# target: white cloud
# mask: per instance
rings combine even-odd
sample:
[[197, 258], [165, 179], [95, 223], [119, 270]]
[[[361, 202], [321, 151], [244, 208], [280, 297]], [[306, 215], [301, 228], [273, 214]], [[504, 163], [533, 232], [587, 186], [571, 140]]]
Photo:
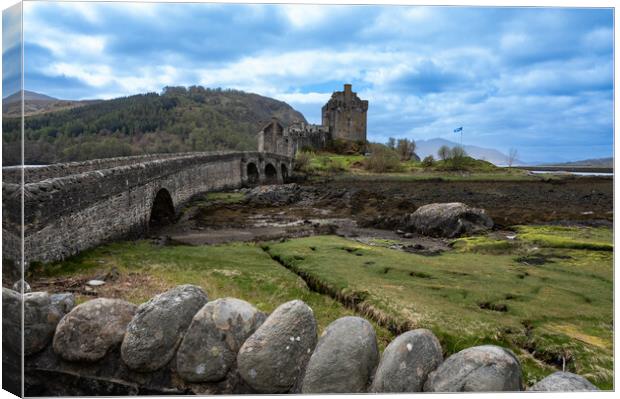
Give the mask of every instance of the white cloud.
[[90, 64], [92, 65], [81, 65], [59, 62], [60, 63], [55, 63], [43, 68], [43, 72], [50, 76], [63, 76], [78, 79], [94, 87], [101, 87], [107, 85], [113, 81], [112, 69], [106, 65]]
[[275, 94], [274, 97], [288, 103], [301, 104], [319, 104], [321, 106], [328, 101], [331, 96], [331, 92], [326, 93], [312, 92], [303, 93], [297, 92], [292, 93], [283, 93]]
[[284, 5], [282, 8], [284, 14], [295, 28], [301, 28], [312, 27], [321, 24], [332, 9], [321, 5]]

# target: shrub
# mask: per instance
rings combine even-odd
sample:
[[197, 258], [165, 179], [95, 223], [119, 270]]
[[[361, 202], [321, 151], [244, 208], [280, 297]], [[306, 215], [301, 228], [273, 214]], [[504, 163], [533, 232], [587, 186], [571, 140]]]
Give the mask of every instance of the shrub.
[[345, 164], [342, 160], [338, 159], [332, 159], [330, 158], [326, 164], [326, 168], [327, 172], [332, 173], [338, 173], [346, 170], [346, 168]]
[[340, 139], [332, 139], [328, 144], [326, 149], [328, 153], [329, 152], [342, 155], [346, 155], [363, 154], [366, 150], [366, 143], [363, 141], [352, 141]]
[[434, 165], [435, 161], [433, 156], [431, 155], [429, 155], [423, 159], [422, 162], [422, 166], [426, 168], [432, 167]]
[[397, 153], [384, 145], [373, 144], [375, 145], [371, 145], [371, 155], [366, 159], [365, 168], [370, 171], [377, 173], [382, 173], [395, 171], [399, 171], [402, 167]]
[[448, 159], [451, 155], [451, 151], [449, 147], [446, 145], [442, 145], [438, 150], [437, 154], [439, 158], [439, 159], [444, 160]]
[[296, 154], [294, 161], [293, 169], [296, 171], [301, 172], [307, 172], [310, 164], [311, 159], [311, 155], [310, 153], [305, 151], [301, 151]]
[[399, 156], [401, 161], [409, 161], [414, 153], [416, 146], [415, 141], [406, 139], [398, 139], [396, 150]]
[[450, 157], [447, 159], [450, 169], [459, 171], [460, 170], [465, 170], [468, 162], [466, 158], [468, 158], [466, 153], [462, 146], [454, 146], [450, 151]]

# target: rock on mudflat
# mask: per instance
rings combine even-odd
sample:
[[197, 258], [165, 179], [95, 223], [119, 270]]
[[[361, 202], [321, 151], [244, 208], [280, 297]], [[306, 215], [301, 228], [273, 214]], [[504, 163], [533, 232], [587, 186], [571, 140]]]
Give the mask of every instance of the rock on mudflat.
[[139, 371], [154, 371], [166, 365], [172, 358], [194, 316], [208, 301], [207, 294], [199, 287], [192, 285], [181, 285], [154, 297], [147, 302], [139, 306], [137, 312], [128, 325], [126, 333], [121, 346], [121, 356], [123, 361], [132, 369]]
[[430, 373], [424, 387], [424, 391], [431, 392], [462, 392], [466, 391], [479, 392], [502, 391], [520, 391], [522, 386], [522, 379], [520, 363], [514, 354], [508, 349], [492, 345], [485, 345], [466, 349], [451, 356], [442, 363], [435, 371]]
[[375, 331], [370, 323], [363, 318], [350, 316], [338, 319], [327, 326], [318, 343], [308, 363], [302, 385], [302, 393], [357, 393], [366, 392], [369, 381], [377, 365], [379, 357]]
[[534, 385], [528, 390], [533, 391], [561, 391], [565, 392], [574, 391], [597, 391], [599, 389], [582, 376], [568, 372], [560, 372], [558, 371], [546, 377]]
[[422, 206], [413, 213], [405, 218], [405, 226], [407, 230], [414, 231], [424, 235], [451, 238], [483, 232], [493, 227], [493, 222], [483, 209], [471, 208], [462, 203], [435, 203]]
[[95, 361], [103, 358], [110, 348], [121, 343], [128, 323], [132, 320], [137, 308], [134, 304], [118, 299], [98, 298], [86, 302], [76, 307], [63, 317], [56, 329], [53, 341], [53, 348], [56, 354], [68, 361]]
[[428, 375], [440, 365], [443, 359], [441, 346], [438, 340], [431, 331], [424, 329], [416, 329], [402, 334], [393, 340], [385, 349], [375, 375], [371, 390], [376, 393], [387, 392], [421, 392]]
[[285, 393], [296, 387], [314, 348], [316, 344], [317, 327], [312, 310], [303, 301], [295, 300], [280, 305], [242, 346], [239, 351], [237, 358], [237, 364], [240, 375], [252, 388], [262, 393]]
[[250, 190], [246, 195], [246, 199], [255, 204], [284, 205], [300, 201], [302, 199], [303, 193], [302, 187], [295, 183], [289, 183], [291, 184], [271, 185], [265, 185], [256, 187]]
[[212, 382], [219, 381], [225, 378], [228, 372], [235, 363], [237, 354], [241, 346], [245, 341], [264, 321], [266, 316], [249, 303], [239, 299], [231, 298], [223, 298], [207, 303], [194, 317], [178, 349], [176, 361], [178, 374], [187, 382]]
[[56, 327], [62, 316], [59, 310], [51, 303], [50, 296], [47, 292], [31, 292], [23, 295], [24, 301], [24, 354], [27, 355], [33, 354], [43, 349], [49, 344], [53, 337]]

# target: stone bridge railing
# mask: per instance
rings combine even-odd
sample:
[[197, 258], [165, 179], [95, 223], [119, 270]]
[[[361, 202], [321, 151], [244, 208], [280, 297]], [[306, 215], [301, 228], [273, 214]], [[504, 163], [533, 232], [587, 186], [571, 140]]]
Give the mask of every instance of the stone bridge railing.
[[64, 258], [109, 240], [145, 232], [154, 218], [168, 217], [194, 195], [205, 192], [265, 183], [281, 183], [287, 179], [292, 167], [292, 159], [276, 154], [253, 152], [221, 152], [217, 153], [193, 153], [154, 155], [106, 159], [25, 169], [23, 191], [20, 184], [22, 170], [13, 168], [3, 168], [3, 251], [5, 259], [21, 260], [22, 200], [23, 193], [23, 208], [24, 262], [26, 266], [34, 261], [47, 262]]
[[[205, 292], [198, 286], [182, 285], [156, 296], [140, 306], [118, 299], [97, 298], [75, 306], [71, 294], [28, 293], [24, 295], [24, 327], [27, 332], [22, 349], [20, 329], [21, 294], [3, 287], [3, 373], [7, 386], [20, 387], [19, 359], [23, 348], [25, 396], [167, 394], [312, 393], [453, 392], [474, 391], [483, 392], [524, 390], [521, 366], [516, 356], [508, 349], [491, 345], [475, 346], [444, 358], [440, 343], [430, 330], [422, 329], [411, 330], [396, 337], [380, 355], [373, 326], [363, 318], [349, 316], [334, 320], [318, 338], [318, 328], [312, 309], [300, 300], [286, 302], [267, 315], [246, 302], [232, 297], [209, 301]], [[570, 373], [557, 372], [539, 382], [529, 390], [552, 391], [597, 390], [586, 378]]]

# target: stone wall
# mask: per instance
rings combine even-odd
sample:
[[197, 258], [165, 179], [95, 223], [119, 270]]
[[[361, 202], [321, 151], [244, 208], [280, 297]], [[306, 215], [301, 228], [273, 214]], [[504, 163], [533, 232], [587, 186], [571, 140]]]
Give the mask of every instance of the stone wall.
[[[45, 179], [26, 183], [23, 188], [24, 204], [24, 259], [26, 266], [34, 261], [45, 262], [61, 259], [106, 241], [143, 233], [147, 230], [155, 197], [162, 189], [170, 195], [174, 208], [178, 209], [195, 194], [209, 191], [240, 187], [249, 183], [248, 164], [255, 164], [259, 173], [258, 182], [281, 183], [292, 166], [290, 158], [275, 154], [252, 152], [234, 153], [203, 153], [168, 155], [161, 157], [132, 157], [126, 160], [121, 158], [74, 164], [78, 173], [68, 174], [72, 164], [53, 165], [40, 171], [39, 176]], [[19, 242], [21, 219], [21, 191], [18, 185], [3, 182], [3, 234], [3, 251], [13, 259], [20, 259]], [[94, 165], [114, 166], [106, 169], [89, 170]], [[268, 165], [272, 165], [275, 175], [269, 180]], [[59, 177], [49, 177], [52, 171], [59, 171]]]
[[[182, 285], [156, 296], [138, 307], [120, 299], [97, 298], [75, 306], [71, 294], [49, 294], [41, 292], [24, 294], [25, 327], [27, 332], [23, 349], [25, 356], [25, 395], [33, 396], [169, 394], [312, 393], [453, 392], [523, 391], [521, 364], [509, 349], [491, 345], [476, 346], [454, 354], [444, 360], [440, 343], [430, 330], [422, 329], [411, 330], [396, 337], [380, 356], [374, 329], [364, 318], [349, 316], [332, 321], [320, 337], [313, 311], [303, 301], [295, 300], [282, 304], [268, 316], [247, 302], [233, 298], [209, 299], [207, 293], [197, 286]], [[546, 378], [529, 389], [569, 391], [598, 389], [584, 378], [570, 373], [558, 372]], [[3, 366], [11, 371], [17, 367], [19, 346], [19, 325], [3, 318]], [[19, 315], [21, 294], [3, 287], [3, 312], [9, 315]], [[5, 378], [20, 378], [9, 372]]]
[[366, 141], [367, 133], [367, 119], [368, 101], [360, 99], [354, 91], [353, 93], [351, 84], [344, 84], [344, 91], [338, 91], [333, 93], [331, 98], [322, 108], [322, 125], [328, 127], [333, 139], [338, 139], [352, 141]]
[[331, 138], [331, 135], [326, 127], [319, 125], [309, 124], [302, 122], [293, 124], [285, 128], [281, 124], [275, 117], [271, 122], [264, 126], [262, 130], [258, 133], [258, 146], [259, 152], [264, 152], [280, 154], [293, 158], [297, 152], [305, 148], [309, 148], [315, 150], [325, 149]]
[[326, 148], [330, 140], [335, 139], [349, 141], [358, 141], [365, 142], [367, 135], [367, 117], [368, 101], [360, 99], [352, 89], [350, 84], [344, 84], [344, 91], [337, 91], [333, 93], [331, 98], [322, 108], [322, 124], [318, 125], [301, 122], [297, 122], [286, 127], [282, 125], [278, 119], [274, 118], [261, 129], [258, 134], [258, 152], [269, 152], [294, 157], [296, 153], [305, 147], [315, 150], [320, 150]]
[[[155, 154], [99, 159], [77, 162], [61, 163], [43, 166], [35, 166], [24, 168], [24, 181], [28, 183], [40, 181], [45, 179], [62, 177], [90, 171], [105, 169], [145, 162], [151, 160], [171, 158], [179, 157], [184, 154], [172, 153], [174, 154]], [[3, 182], [21, 183], [21, 172], [22, 168], [19, 166], [12, 166], [8, 167], [3, 167]], [[187, 153], [186, 156], [195, 156], [197, 153]]]

